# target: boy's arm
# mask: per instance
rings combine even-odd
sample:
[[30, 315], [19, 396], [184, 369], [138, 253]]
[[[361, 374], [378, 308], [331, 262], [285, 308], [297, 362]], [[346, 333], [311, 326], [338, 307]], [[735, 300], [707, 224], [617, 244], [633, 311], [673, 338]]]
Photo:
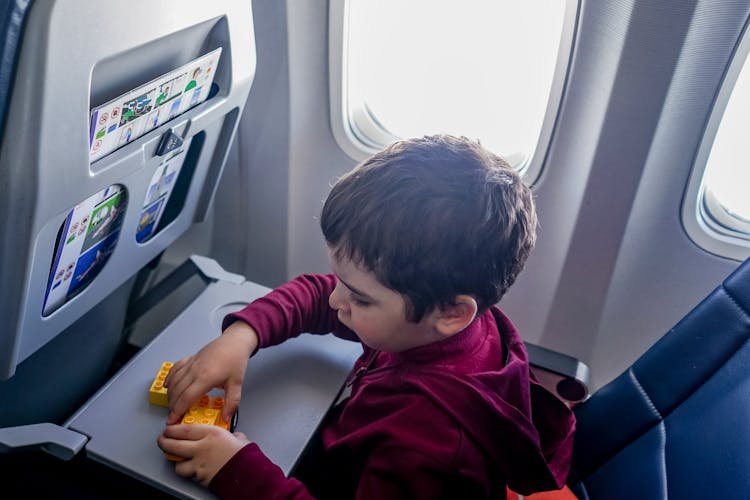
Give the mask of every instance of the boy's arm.
[[332, 332], [336, 335], [349, 340], [356, 340], [356, 336], [338, 320], [336, 311], [330, 307], [328, 300], [337, 283], [335, 275], [302, 275], [274, 290], [265, 296], [254, 301], [242, 310], [228, 315], [224, 318], [222, 329], [224, 330], [236, 321], [241, 321], [251, 326], [258, 336], [259, 343], [258, 347], [276, 346], [289, 338], [295, 337], [304, 332], [323, 334]]
[[250, 443], [237, 452], [218, 472], [211, 480], [208, 488], [222, 500], [257, 498], [282, 498], [290, 500], [310, 500], [315, 499], [300, 481], [294, 478], [287, 478], [281, 469], [267, 458], [255, 443]]
[[[415, 450], [402, 447], [381, 446], [373, 449], [357, 482], [356, 500], [410, 500], [416, 498], [480, 498], [488, 496], [479, 483], [455, 473], [451, 467]], [[281, 469], [269, 460], [255, 443], [250, 443], [238, 451], [210, 480], [209, 489], [221, 499], [268, 498], [283, 498], [293, 500], [306, 500], [314, 498], [301, 481], [292, 477], [287, 478]], [[351, 483], [350, 478], [342, 478], [342, 483]], [[331, 485], [331, 492], [336, 492], [336, 485]]]
[[169, 390], [169, 411], [167, 424], [176, 424], [192, 403], [204, 393], [215, 387], [224, 389], [226, 402], [222, 414], [225, 421], [229, 419], [240, 403], [242, 385], [249, 357], [259, 348], [278, 344], [305, 331], [324, 333], [331, 331], [345, 338], [356, 339], [352, 333], [338, 321], [336, 314], [328, 304], [328, 297], [336, 285], [336, 277], [332, 275], [305, 275], [285, 284], [249, 305], [239, 312], [228, 315], [223, 323], [223, 334], [202, 348], [198, 353], [175, 363], [164, 383]]
[[240, 403], [242, 385], [249, 357], [257, 349], [258, 341], [257, 335], [249, 325], [237, 321], [224, 330], [223, 334], [200, 349], [196, 354], [180, 360], [173, 366], [163, 384], [168, 390], [169, 411], [166, 422], [171, 425], [179, 422], [188, 408], [206, 392], [216, 387], [225, 389], [225, 403], [222, 413], [223, 420], [228, 423]]

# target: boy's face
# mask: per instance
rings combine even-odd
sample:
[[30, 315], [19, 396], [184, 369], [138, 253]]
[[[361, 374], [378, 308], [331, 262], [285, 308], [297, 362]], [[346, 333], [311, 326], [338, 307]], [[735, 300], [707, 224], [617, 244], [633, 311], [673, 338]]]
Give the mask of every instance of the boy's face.
[[337, 311], [339, 320], [346, 326], [355, 332], [362, 342], [372, 348], [388, 352], [399, 352], [442, 339], [434, 329], [435, 312], [425, 314], [419, 323], [409, 322], [406, 318], [406, 304], [403, 296], [379, 283], [373, 274], [347, 259], [336, 259], [333, 249], [329, 248], [328, 253], [332, 269], [338, 280], [336, 287], [329, 297], [329, 305]]

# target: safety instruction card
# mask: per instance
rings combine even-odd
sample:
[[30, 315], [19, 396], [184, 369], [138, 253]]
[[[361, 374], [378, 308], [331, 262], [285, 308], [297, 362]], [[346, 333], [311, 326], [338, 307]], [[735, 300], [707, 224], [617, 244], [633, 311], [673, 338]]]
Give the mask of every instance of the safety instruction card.
[[89, 158], [91, 162], [125, 145], [171, 119], [206, 100], [212, 84], [222, 49], [221, 47], [205, 55], [92, 110], [89, 140]]

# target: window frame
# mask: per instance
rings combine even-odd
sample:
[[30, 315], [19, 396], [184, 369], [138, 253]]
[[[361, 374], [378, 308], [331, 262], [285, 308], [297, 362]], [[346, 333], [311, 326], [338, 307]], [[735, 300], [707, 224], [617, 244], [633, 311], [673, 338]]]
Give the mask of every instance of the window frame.
[[[746, 24], [725, 71], [717, 93], [696, 154], [683, 201], [681, 217], [684, 229], [691, 240], [702, 249], [719, 256], [739, 261], [743, 261], [750, 256], [750, 222], [729, 213], [721, 204], [717, 197], [704, 182], [710, 154], [730, 98], [745, 64], [750, 64], [750, 32]], [[730, 226], [741, 226], [744, 231], [737, 230]]]
[[[367, 107], [363, 99], [357, 100], [362, 104], [349, 111], [350, 96], [351, 90], [348, 85], [346, 76], [348, 51], [348, 18], [349, 0], [329, 0], [329, 88], [331, 129], [338, 145], [349, 157], [358, 162], [365, 159], [399, 138], [388, 132]], [[577, 32], [577, 27], [580, 10], [580, 0], [560, 0], [566, 2], [559, 46], [549, 94], [547, 98], [547, 107], [534, 151], [530, 152], [529, 158], [521, 162], [505, 155], [511, 164], [521, 172], [526, 182], [532, 184], [538, 179], [549, 148], [566, 86]]]

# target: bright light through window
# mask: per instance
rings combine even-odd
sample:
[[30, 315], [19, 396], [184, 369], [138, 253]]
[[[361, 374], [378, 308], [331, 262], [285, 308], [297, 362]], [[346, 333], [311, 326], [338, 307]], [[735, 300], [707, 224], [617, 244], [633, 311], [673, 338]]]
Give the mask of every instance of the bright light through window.
[[449, 133], [479, 139], [484, 145], [520, 166], [533, 156], [547, 110], [566, 13], [566, 0], [407, 0], [348, 0], [348, 51], [345, 70], [347, 81], [347, 115], [355, 135], [364, 143], [380, 147], [396, 138], [436, 133]]
[[722, 118], [707, 162], [705, 178], [705, 187], [706, 205], [710, 213], [721, 226], [745, 233], [750, 233], [750, 164], [747, 158], [748, 131], [750, 131], [750, 71], [746, 60], [731, 94]]

